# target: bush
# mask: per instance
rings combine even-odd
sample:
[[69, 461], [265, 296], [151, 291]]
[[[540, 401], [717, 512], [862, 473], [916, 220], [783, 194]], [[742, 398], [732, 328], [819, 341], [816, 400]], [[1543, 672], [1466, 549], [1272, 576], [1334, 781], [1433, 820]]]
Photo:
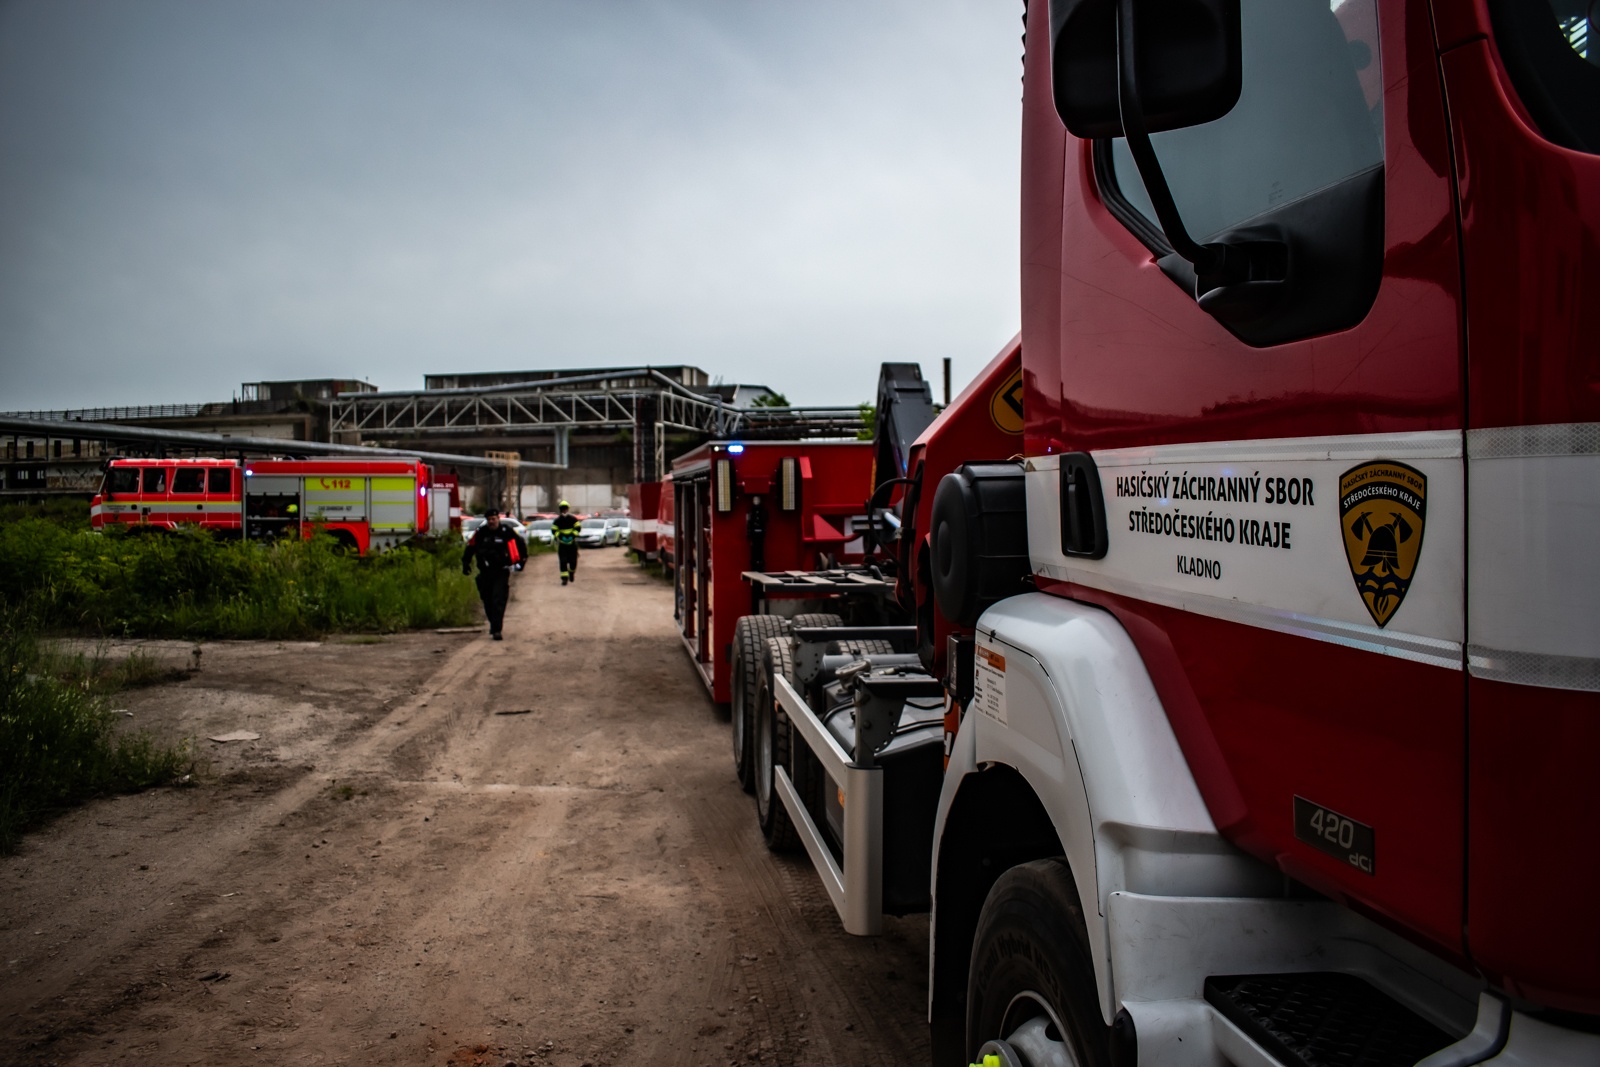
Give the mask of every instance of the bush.
[[49, 630], [99, 635], [198, 638], [303, 638], [350, 630], [382, 630], [468, 624], [475, 619], [476, 596], [471, 581], [460, 574], [461, 544], [453, 538], [419, 543], [365, 558], [347, 554], [330, 537], [262, 543], [218, 539], [206, 531], [151, 532], [134, 529], [95, 534], [36, 517], [0, 524], [0, 601], [30, 605]]
[[105, 698], [90, 681], [56, 676], [40, 651], [34, 619], [15, 606], [0, 609], [0, 854], [13, 851], [23, 831], [69, 805], [98, 794], [133, 791], [169, 782], [181, 774], [190, 757], [188, 744], [162, 745], [145, 733], [119, 734], [115, 729], [117, 716], [106, 707]]

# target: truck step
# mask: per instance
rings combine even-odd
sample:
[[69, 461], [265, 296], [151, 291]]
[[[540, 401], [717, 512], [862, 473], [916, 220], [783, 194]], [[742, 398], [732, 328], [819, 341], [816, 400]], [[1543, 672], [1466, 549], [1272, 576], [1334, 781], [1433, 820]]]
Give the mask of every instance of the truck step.
[[1316, 972], [1282, 974], [1209, 976], [1205, 984], [1205, 1000], [1286, 1067], [1410, 1067], [1456, 1039], [1357, 976], [1338, 973]]

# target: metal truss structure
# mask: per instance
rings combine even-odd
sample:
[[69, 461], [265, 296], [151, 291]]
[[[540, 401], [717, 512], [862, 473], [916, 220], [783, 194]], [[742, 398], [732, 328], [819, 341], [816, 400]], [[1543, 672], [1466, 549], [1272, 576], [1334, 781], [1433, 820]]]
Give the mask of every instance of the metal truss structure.
[[332, 404], [332, 433], [377, 438], [410, 437], [421, 435], [489, 435], [618, 428], [637, 424], [641, 400], [655, 400], [655, 423], [669, 428], [721, 436], [737, 426], [739, 411], [724, 404], [718, 396], [694, 392], [650, 367], [633, 370], [477, 388], [341, 394]]
[[346, 442], [414, 440], [420, 437], [471, 437], [552, 434], [559, 463], [564, 463], [568, 436], [571, 432], [634, 430], [636, 445], [636, 478], [655, 481], [662, 469], [661, 444], [668, 431], [688, 432], [710, 438], [854, 438], [864, 425], [857, 408], [735, 408], [715, 394], [692, 390], [650, 366], [536, 381], [482, 387], [392, 392], [342, 393], [331, 405], [331, 433]]
[[727, 438], [747, 431], [787, 430], [805, 435], [854, 433], [861, 428], [861, 415], [853, 408], [734, 408], [716, 395], [689, 389], [647, 365], [631, 370], [569, 376], [503, 386], [341, 394], [333, 403], [333, 433], [379, 438], [412, 437], [419, 435], [548, 434], [557, 430], [601, 430], [635, 426], [642, 416], [667, 429]]

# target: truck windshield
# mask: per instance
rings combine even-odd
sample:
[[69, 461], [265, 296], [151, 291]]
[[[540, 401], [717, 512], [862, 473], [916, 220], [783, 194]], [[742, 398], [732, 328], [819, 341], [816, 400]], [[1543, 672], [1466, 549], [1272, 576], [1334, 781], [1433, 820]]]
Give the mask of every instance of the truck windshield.
[[107, 474], [104, 488], [105, 492], [113, 494], [130, 494], [137, 493], [139, 489], [139, 472], [138, 468], [119, 467], [110, 469]]
[[1600, 48], [1593, 44], [1593, 27], [1600, 18], [1600, 4], [1594, 0], [1497, 0], [1489, 5], [1500, 55], [1523, 103], [1547, 139], [1568, 148], [1600, 155]]

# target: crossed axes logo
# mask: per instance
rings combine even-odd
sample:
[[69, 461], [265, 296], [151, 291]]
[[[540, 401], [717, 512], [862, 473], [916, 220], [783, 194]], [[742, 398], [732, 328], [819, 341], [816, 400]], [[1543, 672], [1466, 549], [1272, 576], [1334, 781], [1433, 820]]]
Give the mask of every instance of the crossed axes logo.
[[1377, 625], [1384, 627], [1401, 605], [1411, 585], [1419, 559], [1426, 516], [1426, 476], [1411, 466], [1391, 461], [1374, 461], [1348, 470], [1340, 478], [1339, 513], [1345, 549], [1357, 591]]

